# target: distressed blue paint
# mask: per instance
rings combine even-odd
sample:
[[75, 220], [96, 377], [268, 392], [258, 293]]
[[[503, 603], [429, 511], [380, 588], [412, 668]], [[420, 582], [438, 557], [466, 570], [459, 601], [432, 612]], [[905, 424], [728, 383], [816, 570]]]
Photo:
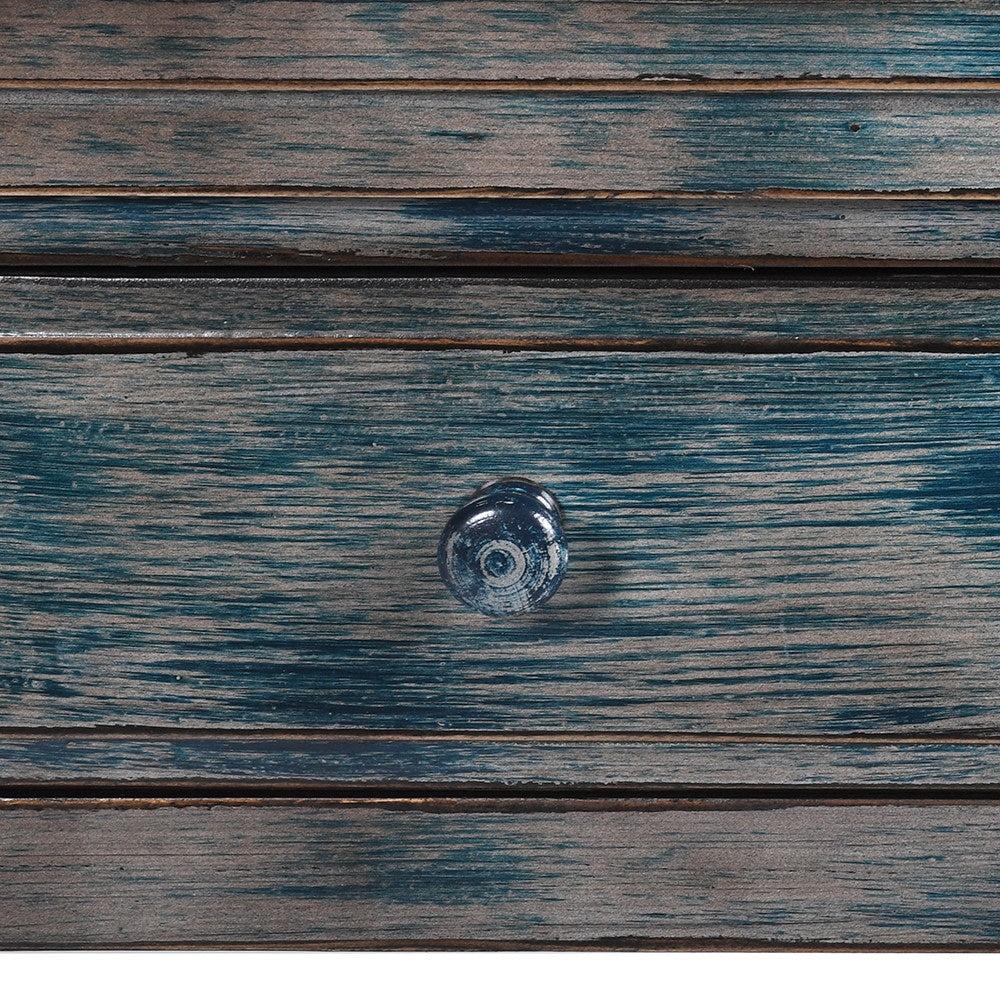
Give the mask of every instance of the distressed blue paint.
[[[4, 883], [0, 943], [37, 946], [155, 942], [506, 939], [561, 943], [616, 940], [995, 945], [1000, 929], [990, 872], [997, 815], [992, 803], [857, 807], [726, 801], [724, 808], [657, 802], [647, 793], [677, 785], [997, 785], [997, 742], [918, 742], [940, 732], [999, 733], [1000, 489], [996, 358], [697, 358], [388, 353], [326, 357], [0, 359], [0, 725], [0, 781], [327, 783], [412, 786], [423, 799], [205, 810], [0, 806]], [[995, 201], [860, 201], [853, 190], [997, 189], [1000, 116], [995, 93], [612, 93], [256, 93], [87, 92], [4, 92], [0, 182], [9, 185], [547, 188], [705, 193], [624, 203], [561, 199], [0, 199], [0, 257], [4, 262], [723, 261], [998, 261]], [[10, 16], [8, 74], [53, 78], [565, 78], [1000, 75], [996, 10], [986, 4], [830, 3], [820, 24], [812, 4], [338, 4], [42, 4]], [[85, 283], [0, 280], [0, 337], [47, 339], [289, 337], [542, 345], [705, 347], [977, 346], [990, 341], [997, 294], [988, 281], [908, 287], [867, 284], [498, 281]], [[478, 620], [449, 603], [434, 573], [434, 543], [454, 490], [496, 473], [536, 475], [569, 501], [575, 570], [558, 600], [517, 622]], [[426, 792], [455, 788], [641, 787], [643, 799], [433, 801]], [[715, 198], [774, 186], [846, 193], [844, 199]], [[916, 743], [838, 739], [854, 732], [918, 735]]]
[[[12, 860], [5, 872], [0, 942], [23, 947], [189, 943], [418, 943], [511, 943], [634, 947], [641, 942], [660, 947], [783, 945], [996, 946], [1000, 933], [995, 865], [1000, 808], [992, 801], [858, 804], [729, 798], [717, 801], [453, 799], [244, 803], [186, 802], [184, 808], [153, 802], [37, 804], [5, 801], [0, 808], [0, 839]], [[73, 844], [73, 864], [66, 862], [66, 844]]]
[[888, 786], [995, 786], [1000, 784], [1000, 745], [996, 742], [855, 742], [826, 739], [822, 742], [756, 742], [751, 739], [716, 740], [640, 739], [624, 735], [608, 739], [539, 736], [505, 739], [502, 734], [400, 735], [372, 733], [328, 733], [220, 732], [98, 733], [82, 730], [68, 736], [43, 732], [6, 734], [0, 744], [0, 778], [6, 787], [47, 782], [158, 783], [262, 783], [272, 788], [288, 784], [367, 789], [386, 786], [418, 789], [501, 789], [511, 794], [526, 787], [640, 788], [661, 790], [680, 787], [849, 786], [877, 789]]
[[[505, 849], [489, 839], [478, 836], [474, 823], [466, 829], [455, 828], [455, 834], [430, 857], [400, 851], [400, 838], [421, 837], [425, 819], [401, 813], [381, 830], [375, 825], [360, 839], [356, 818], [345, 812], [340, 818], [330, 814], [322, 825], [322, 833], [298, 862], [307, 866], [298, 879], [279, 862], [278, 876], [266, 884], [245, 880], [231, 886], [234, 905], [259, 907], [271, 899], [283, 906], [300, 900], [312, 905], [316, 901], [348, 908], [368, 899], [386, 907], [466, 907], [488, 911], [504, 905], [523, 906], [538, 912], [543, 903], [544, 886], [559, 879], [559, 870], [538, 871], [530, 851], [521, 852], [513, 843]], [[339, 872], [334, 880], [323, 873], [328, 867]], [[345, 851], [346, 842], [354, 845]]]
[[648, 200], [502, 199], [90, 198], [0, 197], [0, 261], [244, 263], [538, 262], [760, 262], [797, 260], [966, 261], [986, 264], [1000, 260], [1000, 216], [995, 202], [973, 200], [894, 202], [761, 199], [731, 200]]
[[[5, 409], [0, 451], [4, 536], [0, 565], [0, 722], [6, 725], [118, 725], [607, 730], [766, 733], [997, 731], [1000, 565], [992, 513], [956, 532], [953, 507], [933, 503], [934, 482], [945, 501], [964, 456], [1000, 447], [995, 357], [900, 355], [720, 356], [381, 351], [148, 358], [5, 356], [0, 363]], [[573, 515], [566, 527], [574, 564], [555, 600], [520, 619], [494, 621], [463, 610], [442, 586], [436, 564], [437, 540], [461, 489], [501, 474], [543, 481]]]
[[403, 102], [397, 92], [378, 90], [291, 91], [5, 89], [0, 121], [7, 142], [0, 154], [0, 179], [4, 185], [110, 187], [124, 190], [161, 185], [178, 188], [311, 187], [371, 191], [459, 189], [714, 192], [796, 189], [814, 191], [911, 191], [992, 190], [1000, 186], [1000, 166], [994, 153], [1000, 136], [1000, 93], [994, 90], [967, 92], [729, 92], [593, 93], [411, 90]]
[[1000, 75], [996, 7], [985, 0], [944, 0], [940, 2], [826, 2], [820, 19], [813, 3], [567, 2], [301, 3], [290, 9], [285, 3], [239, 2], [218, 9], [202, 3], [193, 13], [190, 4], [49, 0], [12, 10], [6, 20], [5, 72], [11, 77], [129, 79], [155, 78], [320, 79], [338, 78], [623, 79], [645, 76], [676, 78], [865, 77], [919, 76], [968, 77]]
[[[955, 519], [955, 529], [970, 537], [976, 537], [986, 546], [995, 547], [1000, 530], [1000, 450], [992, 446], [958, 453], [951, 468], [926, 483], [926, 507], [945, 511]], [[996, 530], [990, 533], [990, 526]]]
[[444, 527], [438, 548], [438, 564], [442, 579], [452, 593], [465, 604], [489, 616], [500, 617], [521, 614], [541, 606], [555, 594], [565, 576], [568, 560], [568, 550], [561, 512], [555, 499], [546, 489], [526, 480], [507, 478], [483, 487], [459, 508]]

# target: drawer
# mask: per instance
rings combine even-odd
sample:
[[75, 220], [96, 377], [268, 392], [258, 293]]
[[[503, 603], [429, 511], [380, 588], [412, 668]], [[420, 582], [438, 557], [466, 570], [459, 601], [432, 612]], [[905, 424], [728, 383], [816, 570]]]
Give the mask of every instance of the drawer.
[[[3, 365], [6, 601], [4, 722], [9, 725], [144, 725], [706, 732], [841, 734], [992, 730], [1000, 703], [995, 677], [1000, 564], [997, 554], [997, 366], [992, 357], [889, 354], [763, 357], [675, 355], [343, 351], [332, 354], [222, 354], [205, 357], [6, 357]], [[527, 477], [549, 487], [564, 506], [571, 559], [566, 581], [548, 606], [524, 616], [494, 620], [464, 609], [441, 585], [437, 544], [447, 518], [474, 488], [507, 474]]]
[[[324, 339], [339, 350], [191, 354], [8, 354], [3, 357], [5, 524], [4, 724], [11, 735], [0, 754], [7, 781], [317, 782], [321, 785], [592, 785], [993, 783], [998, 698], [994, 675], [1000, 564], [996, 556], [997, 366], [991, 354], [814, 351], [843, 335], [843, 319], [799, 281], [616, 281], [286, 279], [119, 281], [8, 278], [10, 344], [40, 348], [54, 327], [113, 343], [118, 323], [137, 346], [196, 344], [213, 327], [239, 330], [271, 346]], [[437, 573], [437, 543], [448, 516], [484, 481], [522, 475], [551, 488], [563, 506], [570, 556], [567, 578], [548, 605], [521, 617], [493, 619], [468, 610], [449, 594]], [[976, 347], [995, 295], [987, 283], [898, 279], [868, 287], [858, 278], [822, 292], [857, 311], [852, 344], [877, 347], [893, 335], [895, 310], [923, 321], [912, 336], [934, 346]], [[493, 333], [465, 327], [466, 347], [502, 333], [529, 344], [544, 322], [578, 333], [604, 323], [590, 351], [412, 350], [432, 328], [459, 327], [471, 301], [490, 302]], [[646, 341], [640, 320], [670, 348], [669, 329], [685, 327], [701, 351], [606, 351]], [[777, 344], [805, 353], [734, 354], [729, 347]], [[387, 345], [355, 350], [352, 338]], [[326, 326], [338, 314], [349, 332]]]
[[[0, 82], [0, 750], [0, 946], [617, 947], [994, 947], [1000, 701], [996, 654], [1000, 616], [997, 224], [1000, 39], [991, 3], [842, 0], [747, 3], [657, 2], [207, 3], [41, 0], [0, 15], [5, 45]], [[453, 597], [438, 570], [441, 531], [475, 489], [509, 476], [535, 481], [557, 498], [543, 517], [565, 531], [569, 570], [549, 601], [521, 616], [480, 615]], [[513, 536], [531, 526], [517, 506], [504, 510]]]

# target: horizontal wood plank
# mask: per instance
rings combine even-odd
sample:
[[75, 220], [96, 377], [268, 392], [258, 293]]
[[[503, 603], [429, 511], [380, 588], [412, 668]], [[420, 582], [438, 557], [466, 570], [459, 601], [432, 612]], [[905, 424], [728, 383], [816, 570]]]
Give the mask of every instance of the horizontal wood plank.
[[615, 277], [524, 274], [516, 277], [463, 275], [282, 278], [122, 277], [117, 278], [0, 276], [0, 349], [133, 349], [283, 346], [462, 346], [466, 347], [788, 351], [861, 349], [998, 350], [1000, 337], [994, 322], [1000, 308], [1000, 282], [991, 275], [924, 275], [817, 277], [765, 276], [758, 272], [752, 277]]
[[86, 0], [44, 0], [5, 11], [0, 77], [39, 80], [89, 78], [107, 80], [218, 78], [251, 81], [278, 79], [566, 79], [840, 77], [1000, 77], [997, 7], [982, 0], [954, 2], [826, 2], [819, 18], [814, 3], [566, 2], [310, 3], [306, 2], [156, 3]]
[[1000, 789], [1000, 745], [997, 741], [780, 739], [674, 737], [627, 734], [558, 734], [436, 733], [210, 732], [161, 730], [156, 732], [78, 730], [72, 733], [45, 730], [2, 734], [0, 741], [0, 783], [6, 795], [43, 786], [49, 791], [85, 788], [119, 792], [127, 786], [170, 790], [243, 789], [251, 795], [262, 790], [407, 789], [417, 792], [472, 790], [492, 793], [530, 789], [588, 790], [771, 789], [811, 786], [859, 790], [916, 787], [979, 789]]
[[0, 264], [232, 264], [277, 265], [473, 263], [567, 264], [848, 264], [862, 262], [923, 264], [956, 262], [994, 265], [1000, 263], [1000, 203], [994, 200], [731, 198], [636, 199], [350, 198], [270, 197], [246, 198], [0, 197]]
[[195, 188], [318, 188], [379, 191], [451, 189], [726, 192], [795, 189], [825, 191], [994, 191], [1000, 184], [1000, 93], [665, 93], [661, 94], [341, 91], [291, 92], [28, 90], [10, 89], [0, 105], [0, 187]]
[[577, 801], [426, 799], [250, 804], [133, 802], [73, 803], [6, 802], [0, 810], [0, 853], [4, 874], [4, 905], [0, 910], [0, 945], [25, 947], [192, 944], [414, 944], [498, 942], [561, 946], [650, 947], [839, 945], [868, 946], [998, 946], [996, 876], [1000, 807], [995, 802], [869, 803], [716, 800], [699, 802], [660, 800]]
[[[1000, 732], [996, 659], [1000, 579], [996, 463], [1000, 452], [999, 359], [993, 356], [904, 355], [706, 356], [675, 354], [345, 351], [328, 353], [219, 354], [200, 358], [6, 355], [0, 364], [4, 546], [0, 549], [4, 626], [0, 636], [0, 722], [6, 726], [106, 725], [682, 732], [792, 734]], [[570, 575], [550, 605], [518, 620], [492, 621], [462, 609], [438, 580], [435, 552], [441, 526], [470, 489], [503, 474], [527, 475], [549, 486], [566, 506]]]

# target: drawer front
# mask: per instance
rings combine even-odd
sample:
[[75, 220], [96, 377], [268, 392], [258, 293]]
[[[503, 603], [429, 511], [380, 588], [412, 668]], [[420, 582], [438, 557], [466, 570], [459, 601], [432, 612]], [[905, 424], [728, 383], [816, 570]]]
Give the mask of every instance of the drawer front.
[[[0, 946], [243, 944], [376, 947], [994, 947], [1000, 699], [997, 673], [1000, 508], [997, 307], [1000, 96], [998, 10], [979, 0], [864, 2], [746, 2], [272, 3], [205, 4], [43, 0], [0, 16], [0, 365]], [[459, 604], [438, 575], [440, 531], [471, 492], [496, 477], [530, 477], [561, 503], [570, 570], [551, 601], [519, 618], [488, 618]]]
[[[741, 948], [810, 946], [989, 947], [995, 940], [997, 827], [1000, 809], [995, 801], [868, 805], [736, 799], [709, 801], [619, 800], [612, 805], [578, 800], [431, 799], [418, 801], [340, 800], [321, 803], [123, 800], [113, 807], [73, 799], [41, 810], [30, 800], [0, 803], [0, 846], [12, 860], [4, 871], [5, 904], [0, 913], [0, 943], [39, 947], [90, 946], [207, 945], [252, 940], [266, 946], [405, 947]], [[58, 865], [59, 878], [38, 879], [43, 865]], [[955, 901], [968, 893], [966, 904], [956, 912]]]
[[[1000, 595], [997, 364], [992, 357], [894, 354], [753, 356], [660, 354], [345, 351], [146, 357], [8, 355], [3, 362], [5, 521], [4, 725], [56, 725], [594, 731], [829, 735], [994, 732], [997, 724], [996, 645]], [[448, 516], [472, 489], [501, 475], [527, 476], [551, 488], [564, 506], [571, 555], [568, 579], [550, 604], [522, 618], [493, 620], [465, 609], [443, 587], [436, 564], [437, 539]]]

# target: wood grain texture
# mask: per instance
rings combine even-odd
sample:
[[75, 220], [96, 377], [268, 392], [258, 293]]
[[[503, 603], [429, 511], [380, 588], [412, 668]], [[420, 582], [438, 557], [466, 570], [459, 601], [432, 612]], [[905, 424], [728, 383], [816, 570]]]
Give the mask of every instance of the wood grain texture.
[[752, 277], [635, 277], [569, 276], [529, 273], [520, 276], [410, 275], [357, 277], [121, 278], [0, 276], [0, 349], [143, 348], [253, 346], [451, 345], [467, 347], [794, 351], [837, 349], [997, 350], [1000, 343], [994, 320], [1000, 308], [1000, 287], [992, 274], [860, 276], [852, 271], [842, 278], [756, 274]]
[[457, 733], [296, 733], [162, 730], [155, 732], [77, 730], [71, 733], [43, 729], [35, 732], [4, 732], [0, 744], [0, 784], [8, 795], [23, 789], [127, 791], [141, 786], [169, 795], [185, 790], [234, 792], [403, 789], [422, 794], [473, 790], [492, 794], [522, 790], [601, 791], [753, 790], [816, 786], [872, 793], [880, 789], [930, 788], [997, 789], [1000, 785], [1000, 745], [995, 741], [889, 740], [811, 740], [613, 735]]
[[988, 2], [826, 2], [819, 18], [814, 3], [568, 2], [313, 3], [251, 2], [217, 3], [46, 1], [5, 10], [0, 76], [35, 80], [88, 78], [110, 80], [225, 78], [234, 80], [380, 78], [549, 79], [630, 79], [642, 76], [679, 78], [888, 77], [900, 76], [993, 77], [1000, 75], [997, 10]]
[[243, 943], [401, 943], [519, 941], [539, 944], [667, 947], [816, 944], [998, 946], [997, 832], [1000, 808], [995, 802], [855, 805], [780, 801], [553, 801], [433, 800], [190, 805], [180, 808], [152, 802], [46, 805], [10, 802], [0, 809], [0, 850], [4, 874], [4, 905], [0, 910], [0, 944], [34, 946]]
[[203, 264], [304, 265], [386, 263], [651, 264], [884, 263], [1000, 263], [1000, 205], [992, 200], [880, 200], [757, 198], [736, 199], [702, 198], [626, 200], [558, 199], [264, 197], [260, 198], [0, 197], [0, 264]]
[[322, 188], [384, 191], [453, 189], [732, 192], [778, 189], [904, 191], [995, 190], [1000, 182], [1000, 93], [667, 93], [659, 94], [354, 91], [256, 93], [193, 91], [8, 90], [0, 105], [0, 187], [199, 188]]
[[[779, 733], [999, 733], [1000, 689], [996, 683], [1000, 562], [997, 552], [1000, 359], [990, 356], [884, 355], [741, 356], [344, 351], [175, 357], [7, 356], [2, 361], [3, 628], [0, 632], [0, 722], [8, 726], [125, 724], [180, 726]], [[566, 509], [571, 571], [554, 601], [522, 619], [498, 623], [461, 609], [438, 580], [435, 555], [441, 525], [469, 491], [506, 473], [527, 476], [551, 488]]]

